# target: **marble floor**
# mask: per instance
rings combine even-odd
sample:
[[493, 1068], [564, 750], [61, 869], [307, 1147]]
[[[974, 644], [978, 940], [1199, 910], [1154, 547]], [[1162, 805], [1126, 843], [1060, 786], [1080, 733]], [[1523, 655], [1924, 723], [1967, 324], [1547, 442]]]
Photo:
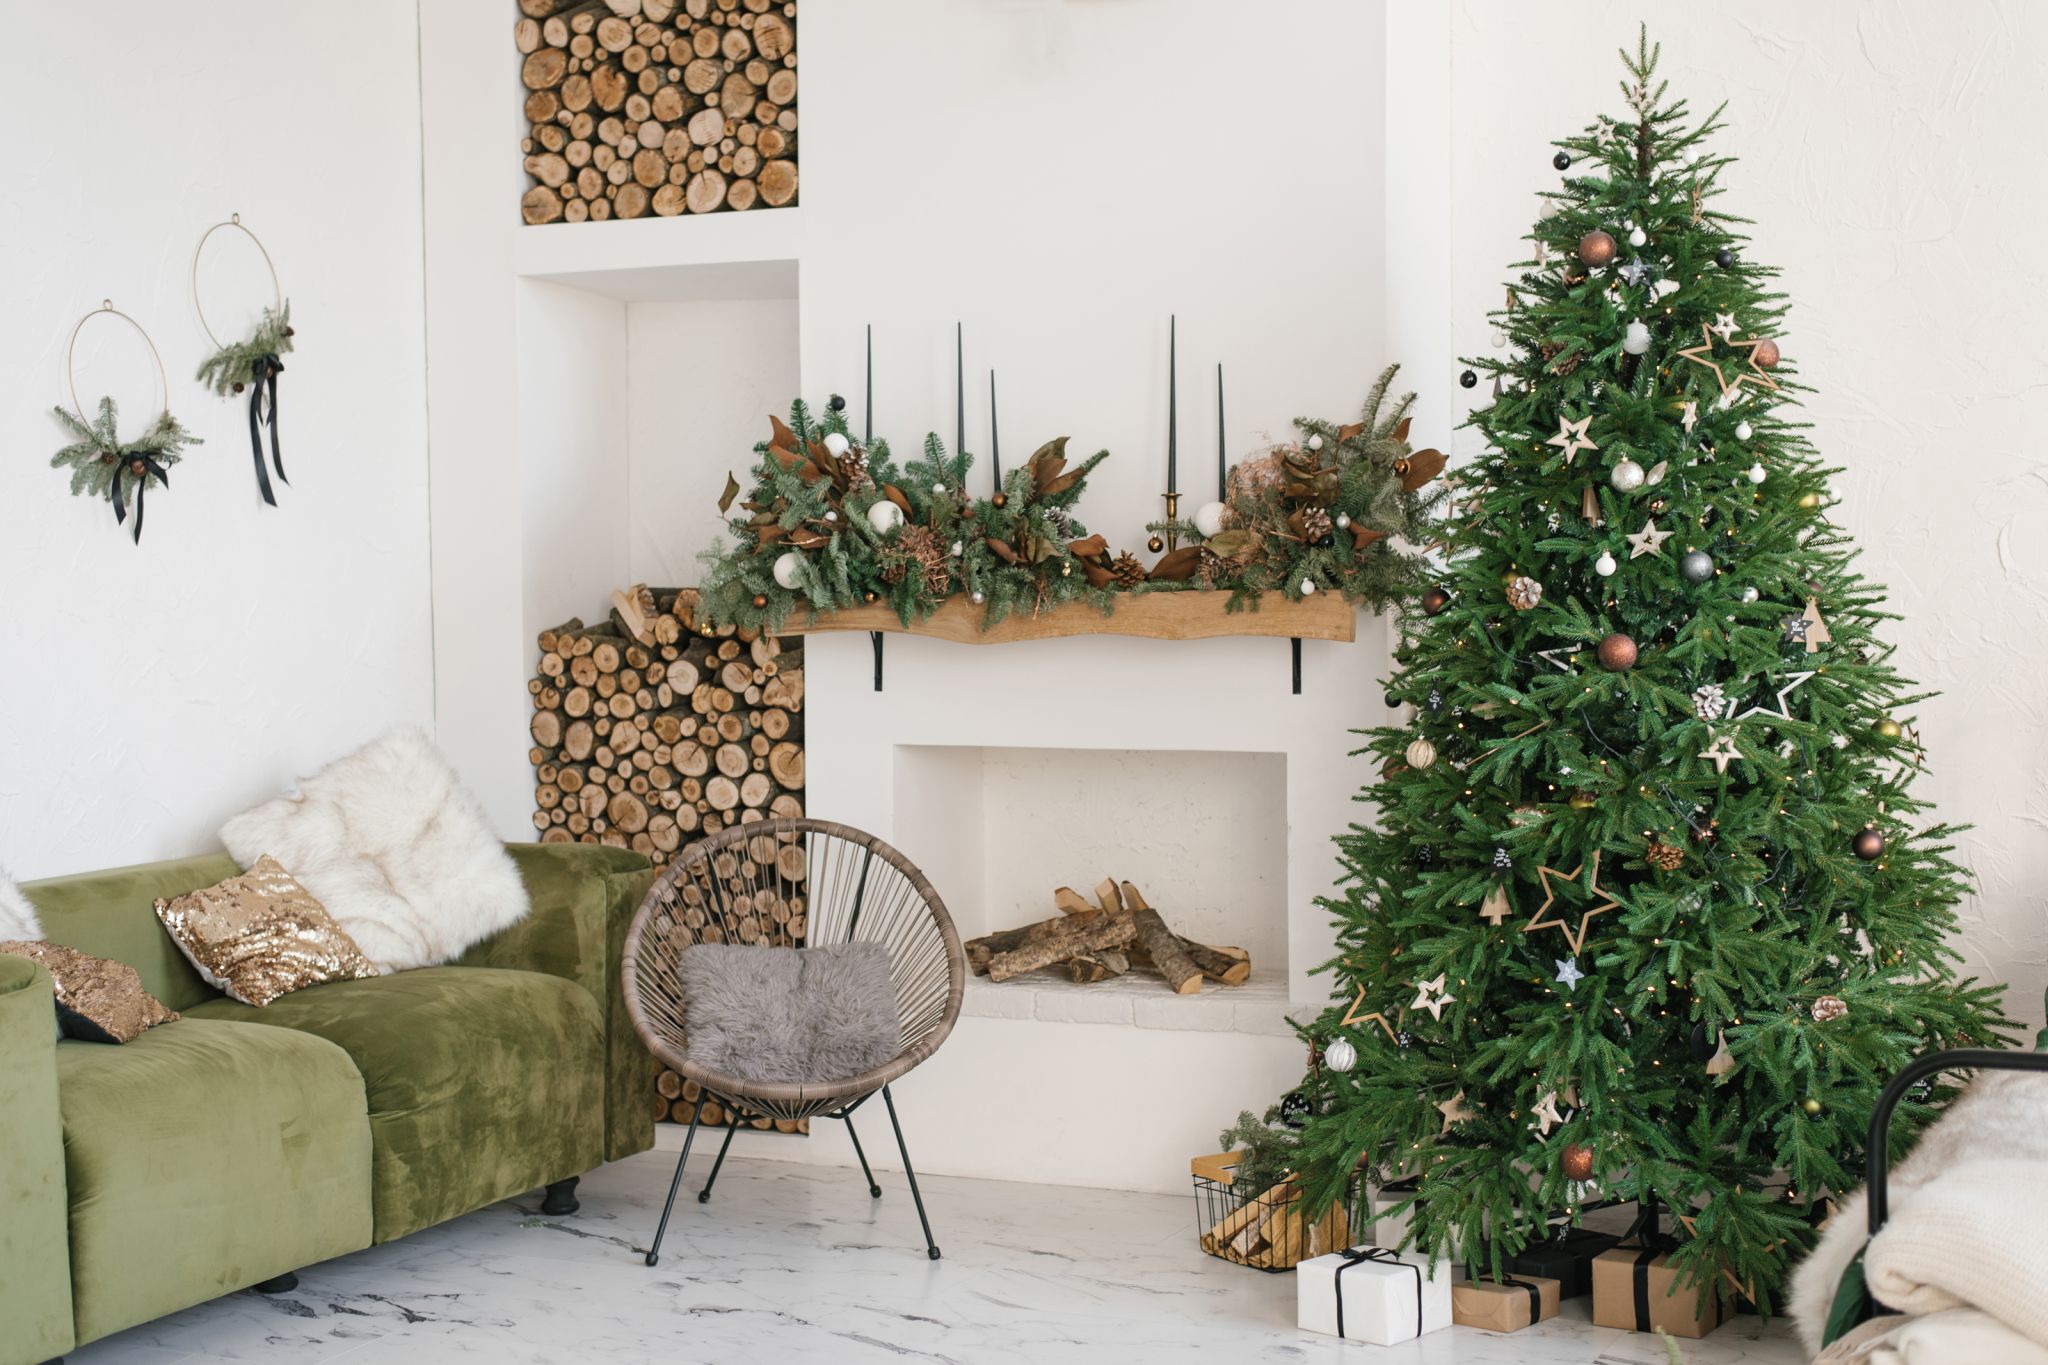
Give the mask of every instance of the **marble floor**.
[[[537, 1195], [497, 1205], [403, 1240], [302, 1270], [299, 1289], [279, 1297], [240, 1292], [75, 1351], [73, 1365], [195, 1365], [218, 1360], [394, 1365], [421, 1362], [706, 1362], [778, 1365], [782, 1362], [1136, 1365], [1190, 1360], [1422, 1365], [1528, 1362], [1538, 1365], [1661, 1365], [1669, 1359], [1657, 1338], [1591, 1327], [1583, 1299], [1567, 1305], [1567, 1316], [1509, 1336], [1456, 1327], [1390, 1350], [1336, 1341], [1294, 1328], [1294, 1280], [1218, 1262], [1197, 1251], [1191, 1198], [934, 1177], [922, 1181], [944, 1260], [929, 1262], [901, 1175], [877, 1172], [885, 1194], [871, 1201], [853, 1171], [733, 1157], [708, 1206], [696, 1203], [697, 1159], [655, 1269], [642, 1262], [674, 1159], [653, 1151], [594, 1172], [580, 1186], [581, 1212], [563, 1219], [540, 1216]], [[1680, 1343], [1681, 1360], [1709, 1365], [1788, 1365], [1803, 1358], [1785, 1325], [1741, 1317], [1699, 1342]]]

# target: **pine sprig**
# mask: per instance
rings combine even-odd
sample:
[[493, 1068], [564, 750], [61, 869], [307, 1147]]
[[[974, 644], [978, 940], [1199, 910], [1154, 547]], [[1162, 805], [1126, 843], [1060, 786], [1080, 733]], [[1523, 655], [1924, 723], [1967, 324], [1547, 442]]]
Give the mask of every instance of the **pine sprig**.
[[57, 451], [50, 460], [51, 467], [71, 469], [70, 489], [73, 495], [109, 497], [116, 479], [122, 479], [125, 494], [146, 480], [154, 487], [163, 482], [152, 472], [134, 473], [129, 460], [143, 454], [167, 470], [181, 461], [186, 446], [202, 444], [166, 409], [137, 440], [124, 443], [119, 438], [117, 408], [113, 398], [103, 396], [90, 423], [71, 410], [59, 405], [52, 410], [66, 432], [78, 438]]
[[198, 381], [219, 395], [225, 396], [254, 381], [254, 365], [259, 358], [279, 356], [294, 350], [293, 333], [290, 323], [290, 303], [286, 300], [281, 311], [267, 308], [248, 339], [223, 345], [202, 362], [196, 374]]

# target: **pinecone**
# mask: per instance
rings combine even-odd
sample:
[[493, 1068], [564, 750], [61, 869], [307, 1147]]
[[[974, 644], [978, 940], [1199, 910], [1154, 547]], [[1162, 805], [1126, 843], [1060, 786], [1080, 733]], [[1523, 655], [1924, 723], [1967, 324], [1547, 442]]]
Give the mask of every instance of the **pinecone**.
[[1312, 505], [1303, 509], [1300, 519], [1300, 529], [1304, 540], [1315, 545], [1333, 534], [1334, 524], [1328, 509], [1319, 505]]
[[1064, 509], [1056, 507], [1048, 507], [1042, 510], [1046, 522], [1061, 540], [1076, 539], [1078, 528], [1070, 513]]
[[1685, 852], [1681, 846], [1665, 843], [1660, 840], [1652, 839], [1645, 850], [1645, 861], [1650, 865], [1663, 871], [1673, 871], [1683, 864]]
[[1838, 997], [1830, 995], [1817, 998], [1811, 1007], [1811, 1016], [1817, 1022], [1828, 1022], [1840, 1019], [1848, 1014], [1849, 1008], [1846, 1002]]
[[1703, 721], [1713, 721], [1721, 719], [1726, 709], [1725, 691], [1718, 683], [1705, 683], [1691, 694], [1696, 715]]
[[1111, 565], [1112, 574], [1117, 585], [1126, 589], [1133, 588], [1147, 581], [1147, 570], [1134, 554], [1123, 552], [1116, 556]]
[[868, 469], [868, 458], [864, 450], [854, 446], [837, 460], [846, 479], [849, 492], [860, 492], [871, 486], [873, 482]]
[[1518, 576], [1510, 581], [1506, 589], [1506, 598], [1510, 605], [1518, 610], [1531, 610], [1540, 603], [1543, 591], [1541, 583], [1534, 579], [1526, 576]]

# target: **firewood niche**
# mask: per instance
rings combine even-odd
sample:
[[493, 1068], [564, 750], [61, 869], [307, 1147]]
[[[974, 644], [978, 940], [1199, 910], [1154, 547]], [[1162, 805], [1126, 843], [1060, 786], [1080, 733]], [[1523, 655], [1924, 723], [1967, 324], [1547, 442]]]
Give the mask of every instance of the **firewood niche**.
[[1250, 955], [1242, 948], [1202, 944], [1176, 935], [1132, 883], [1106, 879], [1096, 886], [1094, 904], [1067, 886], [1053, 892], [1060, 917], [979, 937], [964, 944], [971, 971], [1002, 983], [1046, 968], [1062, 967], [1070, 982], [1089, 984], [1120, 977], [1138, 968], [1157, 975], [1169, 990], [1184, 995], [1199, 993], [1205, 981], [1240, 987], [1251, 975]]

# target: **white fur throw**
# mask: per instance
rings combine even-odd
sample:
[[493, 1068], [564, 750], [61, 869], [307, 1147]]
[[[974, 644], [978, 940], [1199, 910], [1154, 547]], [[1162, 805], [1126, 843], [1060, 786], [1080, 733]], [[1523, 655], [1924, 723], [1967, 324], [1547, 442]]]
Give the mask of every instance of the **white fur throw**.
[[1837, 1287], [1854, 1254], [1868, 1243], [1863, 1270], [1871, 1293], [1879, 1302], [1903, 1313], [1933, 1318], [1962, 1307], [1977, 1308], [2038, 1346], [2048, 1347], [2048, 1297], [2041, 1290], [2035, 1241], [2048, 1223], [2048, 1077], [1986, 1072], [1922, 1137], [1916, 1148], [1889, 1173], [1887, 1224], [1875, 1239], [1867, 1239], [1867, 1193], [1858, 1190], [1835, 1214], [1814, 1251], [1795, 1269], [1790, 1312], [1808, 1349], [1816, 1352]]
[[825, 1083], [851, 1078], [895, 1058], [902, 1042], [886, 948], [874, 943], [854, 943], [802, 949], [716, 944], [694, 944], [681, 953], [677, 966], [685, 999], [688, 1060], [697, 1067], [754, 1082]]
[[220, 833], [229, 853], [247, 869], [269, 854], [319, 900], [370, 960], [386, 973], [446, 963], [474, 943], [520, 920], [530, 909], [522, 878], [477, 804], [423, 731], [406, 727], [389, 733], [299, 782], [298, 793], [269, 801], [230, 820]]
[[0, 940], [40, 941], [45, 937], [34, 908], [4, 868], [0, 868]]

